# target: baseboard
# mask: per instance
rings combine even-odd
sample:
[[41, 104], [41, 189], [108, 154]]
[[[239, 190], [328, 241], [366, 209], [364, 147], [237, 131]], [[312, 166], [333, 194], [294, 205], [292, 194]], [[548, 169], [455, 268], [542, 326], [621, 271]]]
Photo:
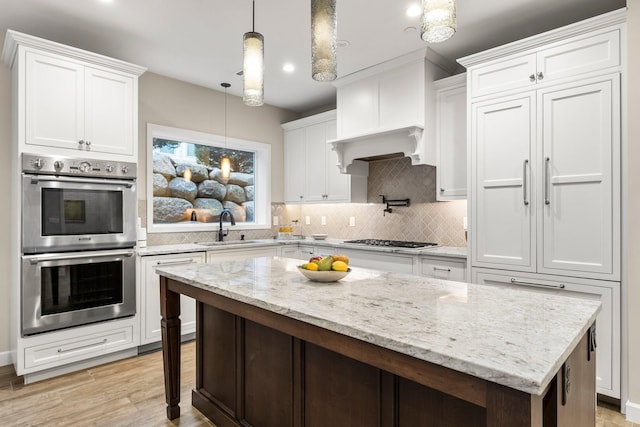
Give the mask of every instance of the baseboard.
[[12, 363], [11, 355], [11, 351], [7, 351], [3, 352], [0, 352], [0, 366], [4, 366], [11, 365]]
[[640, 403], [636, 403], [629, 401], [627, 401], [625, 405], [626, 407], [626, 420], [635, 423], [640, 423]]

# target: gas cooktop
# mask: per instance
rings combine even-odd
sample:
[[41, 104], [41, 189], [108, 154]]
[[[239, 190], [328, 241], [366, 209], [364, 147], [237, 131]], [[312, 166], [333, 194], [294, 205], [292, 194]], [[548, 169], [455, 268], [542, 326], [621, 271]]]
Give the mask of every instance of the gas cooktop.
[[394, 240], [372, 239], [361, 239], [357, 240], [344, 241], [344, 243], [351, 244], [360, 244], [370, 246], [399, 247], [397, 248], [422, 248], [436, 246], [438, 245], [435, 243], [422, 242], [402, 241]]

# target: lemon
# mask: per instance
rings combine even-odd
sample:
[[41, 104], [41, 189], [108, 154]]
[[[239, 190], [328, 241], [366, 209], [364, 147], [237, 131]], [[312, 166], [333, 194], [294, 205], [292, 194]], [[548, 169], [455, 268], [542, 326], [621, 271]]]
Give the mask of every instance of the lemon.
[[332, 263], [332, 270], [339, 271], [347, 271], [348, 267], [347, 263], [339, 260]]
[[314, 263], [310, 263], [306, 264], [306, 269], [308, 270], [317, 271], [318, 269], [318, 264]]

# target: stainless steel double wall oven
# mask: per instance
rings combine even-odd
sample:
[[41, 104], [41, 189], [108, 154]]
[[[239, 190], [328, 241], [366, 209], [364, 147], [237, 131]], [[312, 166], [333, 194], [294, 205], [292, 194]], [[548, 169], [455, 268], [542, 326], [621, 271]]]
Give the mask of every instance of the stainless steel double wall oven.
[[136, 193], [136, 163], [113, 162], [100, 160], [41, 156], [22, 154], [22, 263], [21, 292], [22, 334], [27, 335], [134, 315], [136, 306], [135, 291]]

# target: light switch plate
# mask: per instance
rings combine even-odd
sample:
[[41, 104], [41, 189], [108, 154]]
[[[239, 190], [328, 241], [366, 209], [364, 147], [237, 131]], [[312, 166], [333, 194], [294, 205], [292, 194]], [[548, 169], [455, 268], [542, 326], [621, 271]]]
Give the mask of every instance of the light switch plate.
[[355, 218], [354, 216], [350, 216], [349, 219], [349, 226], [354, 227], [355, 227]]
[[321, 225], [326, 225], [326, 216], [321, 216]]
[[305, 219], [305, 223], [306, 225], [310, 225], [311, 224], [310, 217], [311, 216], [306, 216]]
[[273, 226], [277, 226], [278, 224], [278, 218], [277, 216], [273, 216]]

